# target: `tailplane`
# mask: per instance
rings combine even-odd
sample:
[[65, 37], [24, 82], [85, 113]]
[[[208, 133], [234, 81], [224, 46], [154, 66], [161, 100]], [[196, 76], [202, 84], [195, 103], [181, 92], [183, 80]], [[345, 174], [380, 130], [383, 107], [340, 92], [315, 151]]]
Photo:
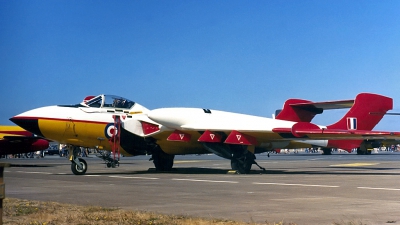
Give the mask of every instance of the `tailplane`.
[[315, 115], [323, 113], [323, 109], [317, 108], [313, 105], [312, 104], [313, 102], [307, 100], [297, 99], [289, 99], [285, 102], [282, 110], [277, 110], [275, 119], [286, 120], [296, 122], [311, 122], [311, 121], [315, 116]]

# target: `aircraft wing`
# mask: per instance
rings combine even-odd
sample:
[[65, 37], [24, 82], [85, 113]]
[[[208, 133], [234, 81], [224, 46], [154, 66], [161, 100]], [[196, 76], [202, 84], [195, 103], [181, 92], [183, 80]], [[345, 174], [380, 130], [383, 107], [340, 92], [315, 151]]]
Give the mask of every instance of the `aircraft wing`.
[[49, 145], [49, 141], [42, 138], [33, 136], [31, 133], [17, 126], [0, 126], [0, 155], [11, 154], [16, 154], [32, 152], [47, 149]]
[[3, 139], [0, 139], [0, 155], [11, 154], [18, 154], [31, 152], [43, 150], [48, 148], [49, 146], [49, 141], [46, 140], [41, 138], [36, 137], [22, 136], [4, 136]]
[[[253, 140], [258, 140], [253, 143], [262, 143], [278, 141], [322, 140], [400, 140], [400, 132], [382, 131], [356, 130], [351, 130], [331, 129], [321, 128], [317, 126], [313, 128], [301, 127], [300, 124], [296, 124], [291, 128], [275, 128], [271, 131], [265, 130], [260, 130], [248, 129], [250, 130], [239, 129], [235, 130], [231, 129], [216, 129], [212, 130], [206, 129], [207, 133], [224, 133], [228, 136], [245, 135], [249, 137], [253, 137]], [[195, 128], [192, 126], [188, 127], [184, 126], [184, 130], [195, 130], [203, 132], [205, 127], [201, 126]]]

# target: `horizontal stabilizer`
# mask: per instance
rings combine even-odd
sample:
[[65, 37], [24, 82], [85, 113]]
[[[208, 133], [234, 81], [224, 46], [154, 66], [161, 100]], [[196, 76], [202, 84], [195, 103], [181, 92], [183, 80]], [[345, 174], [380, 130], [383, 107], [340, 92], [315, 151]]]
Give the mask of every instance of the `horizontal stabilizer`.
[[290, 104], [290, 106], [295, 107], [297, 107], [305, 109], [312, 109], [310, 108], [322, 110], [339, 109], [350, 108], [353, 106], [354, 102], [354, 100], [340, 100], [338, 101], [318, 102], [298, 103]]
[[351, 108], [354, 103], [354, 100], [342, 100], [338, 101], [318, 102], [312, 102], [307, 100], [297, 99], [288, 99], [284, 104], [283, 109], [276, 115], [276, 119], [293, 121], [294, 122], [311, 122], [315, 115], [323, 113], [324, 110], [335, 109]]

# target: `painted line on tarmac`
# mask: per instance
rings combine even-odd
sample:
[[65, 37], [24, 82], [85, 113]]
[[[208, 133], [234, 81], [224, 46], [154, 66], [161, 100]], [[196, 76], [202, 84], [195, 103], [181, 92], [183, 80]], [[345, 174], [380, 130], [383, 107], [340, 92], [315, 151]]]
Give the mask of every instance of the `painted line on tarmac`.
[[371, 166], [377, 165], [380, 163], [350, 163], [348, 164], [341, 164], [331, 165], [329, 166], [336, 167], [356, 167]]
[[187, 163], [194, 163], [199, 162], [203, 162], [205, 161], [195, 160], [178, 160], [173, 162], [175, 163], [173, 164]]
[[310, 158], [312, 159], [308, 159], [306, 160], [313, 161], [322, 160], [324, 158]]
[[132, 179], [141, 179], [152, 180], [156, 180], [161, 178], [142, 177], [138, 177], [126, 176], [109, 176], [107, 177], [113, 178], [117, 178]]
[[227, 181], [211, 180], [204, 180], [190, 179], [186, 179], [172, 178], [172, 180], [179, 181], [185, 181], [200, 182], [218, 183], [240, 183], [237, 181]]
[[341, 186], [325, 185], [321, 185], [305, 184], [299, 184], [283, 183], [265, 183], [253, 182], [253, 184], [270, 185], [287, 186], [294, 186], [311, 187], [317, 187], [334, 188], [338, 188]]
[[52, 174], [54, 173], [44, 172], [37, 172], [23, 171], [15, 171], [21, 173], [36, 174]]
[[400, 189], [394, 188], [381, 188], [365, 187], [356, 187], [359, 189], [375, 190], [379, 190], [392, 191], [400, 191]]

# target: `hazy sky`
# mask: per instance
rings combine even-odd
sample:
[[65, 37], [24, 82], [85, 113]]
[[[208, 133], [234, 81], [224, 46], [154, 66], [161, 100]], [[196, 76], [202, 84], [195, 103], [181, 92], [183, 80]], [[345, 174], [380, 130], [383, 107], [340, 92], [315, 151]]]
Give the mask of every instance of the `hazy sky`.
[[[79, 103], [87, 95], [110, 94], [119, 95], [137, 102], [151, 109], [176, 106], [209, 108], [270, 117], [277, 108], [281, 108], [287, 98], [301, 98], [316, 101], [352, 99], [360, 92], [374, 92], [394, 98], [394, 112], [400, 112], [400, 1], [330, 0], [280, 0], [245, 1], [225, 0], [176, 0], [110, 1], [54, 0], [50, 1], [20, 0], [16, 1], [0, 0], [0, 64], [2, 105], [0, 109], [0, 124], [12, 124], [8, 119], [15, 115], [33, 108], [50, 105]], [[377, 126], [377, 130], [400, 130], [400, 115], [386, 118]], [[344, 112], [340, 110], [318, 116], [315, 121], [324, 126], [339, 118]]]

